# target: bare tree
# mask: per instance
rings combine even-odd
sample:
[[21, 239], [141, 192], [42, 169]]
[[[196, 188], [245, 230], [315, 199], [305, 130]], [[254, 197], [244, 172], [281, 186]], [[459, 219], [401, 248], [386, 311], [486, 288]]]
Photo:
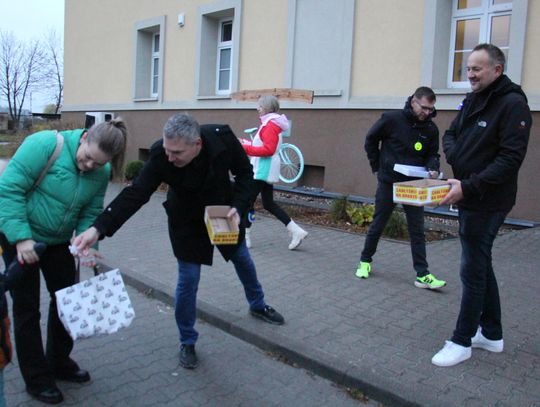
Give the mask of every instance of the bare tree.
[[5, 98], [8, 104], [9, 113], [16, 126], [20, 124], [22, 109], [28, 92], [32, 89], [36, 87], [42, 78], [42, 70], [44, 59], [44, 54], [39, 40], [33, 40], [26, 43], [21, 42], [10, 32], [5, 32], [0, 30], [0, 97]]
[[59, 36], [53, 28], [47, 34], [45, 38], [46, 65], [45, 76], [45, 88], [51, 93], [55, 107], [53, 113], [57, 115], [63, 104], [63, 92], [64, 88], [63, 75], [63, 51], [62, 42]]

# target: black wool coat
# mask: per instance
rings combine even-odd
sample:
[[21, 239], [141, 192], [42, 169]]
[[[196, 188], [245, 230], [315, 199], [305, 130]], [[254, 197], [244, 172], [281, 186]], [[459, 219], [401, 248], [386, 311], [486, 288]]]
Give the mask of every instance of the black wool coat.
[[[206, 205], [229, 205], [235, 207], [241, 216], [247, 212], [254, 196], [254, 184], [252, 167], [242, 146], [228, 125], [201, 125], [202, 150], [187, 166], [180, 168], [169, 162], [164, 149], [162, 140], [156, 141], [151, 147], [149, 157], [138, 177], [113, 200], [96, 220], [94, 225], [102, 235], [111, 236], [143, 205], [147, 202], [162, 182], [169, 185], [167, 199], [163, 204], [167, 214], [169, 235], [175, 257], [183, 261], [211, 265], [213, 257], [213, 247], [209, 239], [204, 221], [204, 210]], [[229, 260], [236, 251], [238, 245], [223, 245], [217, 247], [225, 259]], [[244, 240], [244, 229], [241, 224], [239, 243]]]

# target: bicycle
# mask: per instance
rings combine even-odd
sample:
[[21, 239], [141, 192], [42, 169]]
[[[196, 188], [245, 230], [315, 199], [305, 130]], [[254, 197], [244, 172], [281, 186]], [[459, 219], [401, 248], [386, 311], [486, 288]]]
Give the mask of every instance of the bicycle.
[[[280, 168], [280, 173], [279, 177], [282, 182], [287, 183], [293, 183], [299, 180], [303, 173], [304, 167], [304, 159], [301, 150], [295, 145], [291, 143], [284, 143], [282, 142], [278, 151], [281, 163]], [[249, 134], [251, 141], [258, 130], [257, 126], [253, 128], [245, 129], [244, 133]], [[291, 123], [289, 120], [289, 129], [281, 133], [282, 141], [284, 137], [290, 137], [291, 129]]]

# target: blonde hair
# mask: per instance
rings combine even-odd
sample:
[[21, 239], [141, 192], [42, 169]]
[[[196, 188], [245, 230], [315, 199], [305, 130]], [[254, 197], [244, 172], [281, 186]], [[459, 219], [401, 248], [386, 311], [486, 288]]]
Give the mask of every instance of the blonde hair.
[[120, 174], [121, 174], [124, 162], [125, 152], [127, 144], [127, 128], [125, 122], [119, 117], [108, 121], [93, 125], [87, 132], [87, 143], [96, 143], [100, 150], [111, 157], [112, 176], [115, 177]]

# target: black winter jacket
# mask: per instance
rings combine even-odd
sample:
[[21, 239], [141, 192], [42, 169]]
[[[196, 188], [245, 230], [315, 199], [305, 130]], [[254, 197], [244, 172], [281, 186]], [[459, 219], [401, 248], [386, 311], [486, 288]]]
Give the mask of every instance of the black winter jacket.
[[[96, 220], [94, 225], [102, 235], [111, 236], [143, 205], [149, 200], [152, 194], [163, 181], [170, 186], [164, 206], [168, 217], [169, 235], [175, 257], [188, 262], [211, 265], [213, 257], [213, 247], [210, 242], [204, 222], [204, 208], [208, 205], [230, 205], [236, 208], [240, 215], [246, 213], [254, 196], [254, 187], [252, 166], [239, 141], [227, 125], [202, 125], [201, 132], [203, 146], [198, 156], [185, 167], [179, 168], [169, 162], [164, 149], [162, 140], [155, 142], [150, 149], [150, 156], [137, 178], [116, 197]], [[223, 245], [217, 247], [227, 261], [237, 250], [237, 245]], [[241, 225], [239, 244], [244, 238], [244, 230]], [[234, 178], [234, 184], [230, 179], [230, 172]]]
[[509, 211], [515, 203], [518, 172], [526, 153], [532, 119], [525, 95], [519, 86], [513, 83], [506, 75], [502, 75], [482, 92], [468, 94], [464, 100], [460, 111], [443, 137], [443, 148], [448, 162], [452, 167], [455, 178], [461, 180], [464, 198], [457, 205], [470, 210]]
[[366, 135], [365, 148], [373, 173], [377, 172], [379, 181], [390, 183], [412, 180], [418, 178], [412, 178], [397, 172], [393, 168], [395, 163], [416, 166], [425, 166], [430, 170], [439, 171], [439, 133], [437, 125], [430, 119], [436, 115], [435, 110], [426, 121], [418, 121], [411, 108], [411, 97], [409, 97], [403, 109], [399, 111], [384, 112], [381, 117], [371, 128]]

